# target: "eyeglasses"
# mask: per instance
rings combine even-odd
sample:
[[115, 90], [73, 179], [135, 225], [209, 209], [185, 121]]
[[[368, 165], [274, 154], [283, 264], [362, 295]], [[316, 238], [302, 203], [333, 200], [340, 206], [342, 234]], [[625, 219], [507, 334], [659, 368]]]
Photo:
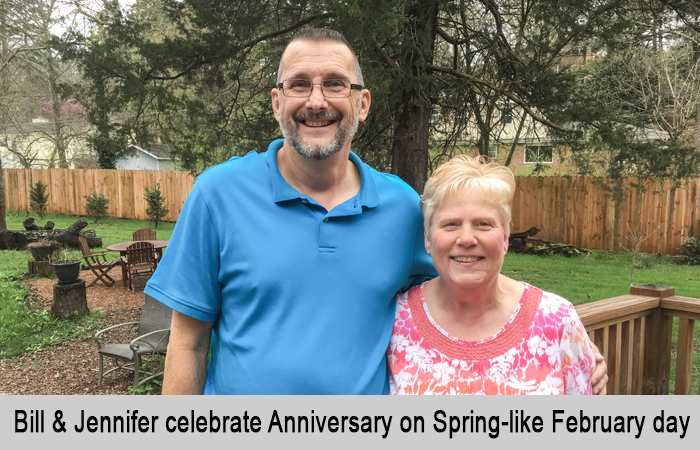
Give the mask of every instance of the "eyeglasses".
[[310, 80], [304, 79], [287, 79], [282, 82], [277, 84], [277, 88], [281, 90], [284, 96], [291, 97], [309, 97], [313, 90], [314, 85], [320, 85], [323, 95], [327, 98], [345, 98], [351, 95], [352, 90], [360, 90], [364, 89], [362, 85], [352, 83], [346, 80], [339, 80], [335, 79], [325, 80], [319, 83], [314, 83]]

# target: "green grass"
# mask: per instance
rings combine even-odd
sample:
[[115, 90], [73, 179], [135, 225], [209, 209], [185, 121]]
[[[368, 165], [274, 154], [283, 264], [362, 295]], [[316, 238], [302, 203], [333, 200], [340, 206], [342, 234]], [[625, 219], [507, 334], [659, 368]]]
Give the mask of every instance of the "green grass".
[[[507, 254], [503, 266], [502, 273], [516, 280], [529, 283], [546, 291], [557, 293], [576, 305], [584, 304], [593, 301], [629, 294], [630, 278], [632, 271], [632, 257], [631, 253], [617, 252], [597, 251], [590, 255], [573, 258], [560, 256], [542, 257], [520, 254]], [[633, 273], [633, 285], [653, 283], [674, 287], [677, 295], [700, 298], [700, 266], [682, 266], [672, 263], [672, 257], [643, 254], [638, 256]]]
[[[0, 251], [0, 358], [16, 356], [24, 352], [37, 351], [47, 346], [55, 345], [70, 339], [88, 339], [98, 325], [99, 312], [93, 312], [79, 318], [65, 322], [54, 320], [49, 311], [41, 306], [33, 305], [31, 301], [25, 307], [25, 298], [30, 290], [21, 281], [21, 275], [27, 271], [27, 264], [32, 258], [28, 251]], [[144, 220], [106, 218], [97, 224], [90, 223], [85, 229], [95, 229], [97, 237], [103, 238], [103, 249], [112, 244], [131, 240], [133, 231], [142, 228], [156, 229], [158, 240], [169, 240], [175, 223], [162, 222], [157, 229]], [[49, 220], [54, 221], [56, 230], [66, 228], [78, 220], [80, 216], [50, 214], [45, 214], [43, 220], [32, 214], [42, 226]], [[22, 223], [27, 216], [26, 212], [6, 211], [8, 230], [24, 230]], [[82, 259], [79, 250], [70, 250], [69, 258]], [[108, 259], [118, 259], [119, 253], [113, 252], [108, 255]]]

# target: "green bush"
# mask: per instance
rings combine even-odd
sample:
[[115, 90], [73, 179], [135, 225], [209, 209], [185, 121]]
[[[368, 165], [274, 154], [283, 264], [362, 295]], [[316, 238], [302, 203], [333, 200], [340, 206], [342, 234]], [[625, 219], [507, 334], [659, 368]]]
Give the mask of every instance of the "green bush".
[[101, 219], [107, 215], [110, 200], [105, 197], [102, 190], [98, 193], [92, 188], [90, 195], [82, 195], [86, 199], [86, 203], [84, 207], [87, 214], [93, 221], [93, 223], [97, 223]]
[[700, 238], [689, 237], [691, 238], [683, 238], [681, 245], [677, 250], [680, 256], [675, 260], [678, 264], [685, 265], [700, 265]]
[[146, 213], [152, 223], [153, 222], [155, 227], [157, 228], [159, 222], [166, 218], [169, 212], [169, 208], [164, 205], [165, 198], [161, 193], [159, 183], [155, 183], [152, 189], [145, 187], [145, 193], [144, 198], [148, 205]]
[[44, 213], [46, 213], [47, 206], [49, 194], [46, 191], [49, 186], [41, 181], [38, 181], [30, 186], [30, 206], [31, 210], [39, 214], [40, 218], [44, 219], [43, 218]]

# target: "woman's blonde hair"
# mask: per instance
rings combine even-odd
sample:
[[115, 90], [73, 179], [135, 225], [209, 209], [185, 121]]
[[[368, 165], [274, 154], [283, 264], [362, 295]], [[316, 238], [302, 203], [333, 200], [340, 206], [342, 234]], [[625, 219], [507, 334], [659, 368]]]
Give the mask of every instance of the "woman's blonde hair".
[[466, 193], [470, 195], [478, 195], [483, 200], [500, 206], [502, 220], [507, 234], [509, 235], [511, 215], [511, 204], [515, 189], [515, 180], [513, 174], [508, 168], [481, 155], [475, 157], [460, 155], [441, 165], [426, 182], [421, 200], [421, 207], [424, 217], [425, 230], [429, 231], [431, 220], [434, 213], [440, 209], [445, 200], [454, 199]]

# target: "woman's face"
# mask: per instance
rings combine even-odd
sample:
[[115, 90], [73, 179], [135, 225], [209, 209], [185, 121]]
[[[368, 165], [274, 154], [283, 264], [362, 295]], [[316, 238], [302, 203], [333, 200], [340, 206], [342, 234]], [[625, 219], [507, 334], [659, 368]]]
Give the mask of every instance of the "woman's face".
[[501, 215], [500, 205], [486, 202], [468, 193], [455, 198], [446, 200], [438, 211], [434, 213], [428, 230], [425, 235], [425, 248], [432, 256], [435, 267], [444, 283], [458, 288], [477, 288], [485, 282], [495, 280], [499, 275], [508, 246], [508, 236]]

